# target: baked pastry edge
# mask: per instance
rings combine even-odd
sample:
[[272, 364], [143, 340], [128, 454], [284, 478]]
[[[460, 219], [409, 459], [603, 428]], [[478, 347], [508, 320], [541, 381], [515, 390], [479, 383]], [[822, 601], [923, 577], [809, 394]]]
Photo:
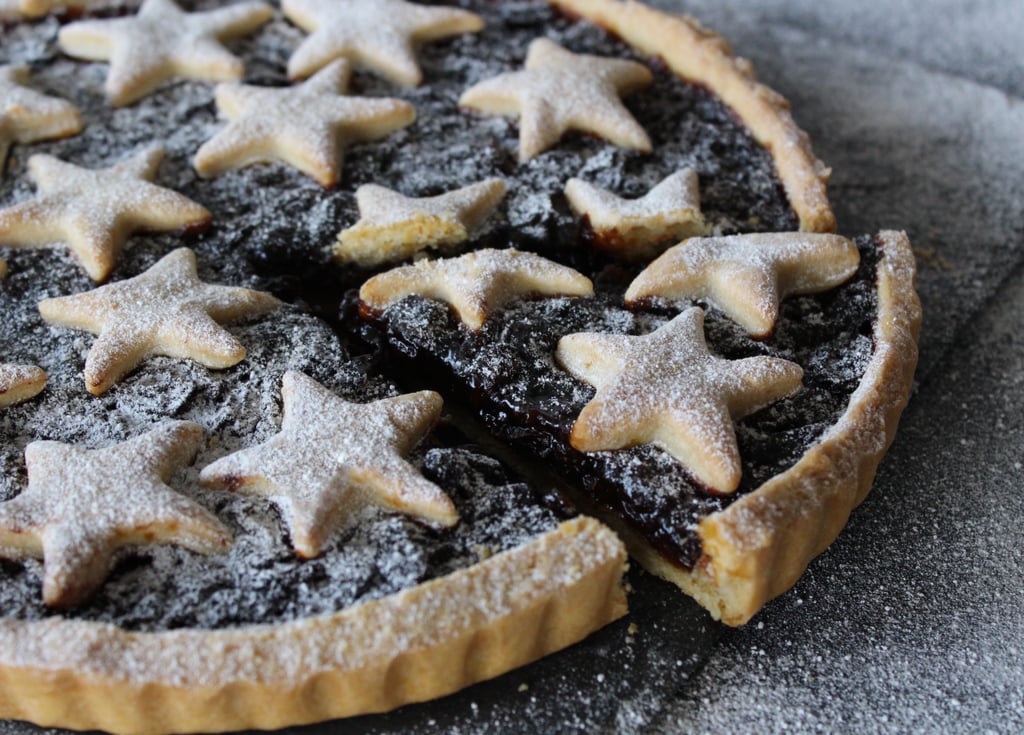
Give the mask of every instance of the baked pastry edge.
[[525, 544], [442, 578], [329, 615], [277, 625], [261, 625], [218, 631], [189, 629], [156, 633], [131, 633], [112, 625], [55, 618], [37, 621], [0, 620], [0, 718], [27, 720], [41, 725], [145, 735], [173, 732], [206, 732], [276, 728], [393, 709], [405, 704], [435, 698], [499, 675], [576, 642], [627, 612], [622, 576], [626, 563], [626, 550], [614, 534], [594, 519], [576, 518]]

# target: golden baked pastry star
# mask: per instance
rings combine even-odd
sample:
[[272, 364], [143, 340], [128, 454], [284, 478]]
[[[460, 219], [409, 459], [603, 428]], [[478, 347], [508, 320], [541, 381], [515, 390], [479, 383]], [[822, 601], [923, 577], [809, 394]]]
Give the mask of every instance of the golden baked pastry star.
[[675, 241], [703, 233], [707, 230], [700, 208], [698, 177], [694, 169], [683, 169], [669, 176], [639, 199], [626, 199], [577, 178], [570, 179], [565, 186], [565, 194], [574, 212], [579, 216], [586, 217], [599, 246], [631, 258], [643, 258], [653, 256], [666, 241]]
[[361, 219], [354, 225], [342, 231], [334, 248], [334, 259], [344, 262], [354, 262], [365, 267], [405, 259], [425, 249], [450, 247], [466, 241], [494, 210], [505, 196], [506, 187], [502, 179], [492, 178], [438, 196], [413, 198], [377, 185], [363, 185], [355, 192]]
[[463, 323], [472, 329], [480, 329], [490, 314], [515, 298], [535, 294], [550, 296], [593, 296], [592, 281], [576, 271], [534, 254], [511, 249], [483, 249], [452, 259], [422, 261], [377, 275], [366, 282], [360, 290], [360, 299], [371, 308], [381, 310], [407, 296], [416, 295], [448, 302]]
[[198, 279], [195, 254], [188, 248], [179, 248], [166, 256], [140, 275], [76, 295], [47, 299], [38, 304], [44, 320], [54, 325], [85, 330], [98, 335], [87, 357], [84, 371], [87, 390], [99, 396], [147, 357], [157, 355], [194, 360], [210, 368], [223, 369], [236, 364], [246, 357], [246, 349], [217, 322], [265, 313], [278, 307], [280, 302], [269, 294], [242, 288], [208, 284]]
[[579, 451], [592, 452], [652, 443], [672, 455], [713, 492], [727, 494], [737, 490], [742, 472], [733, 421], [799, 390], [803, 371], [794, 363], [772, 357], [754, 357], [737, 360], [722, 359], [708, 352], [703, 331], [703, 311], [693, 306], [652, 333], [643, 336], [579, 333], [561, 338], [557, 348], [557, 360], [573, 375], [597, 388], [597, 393], [576, 418], [569, 440]]
[[78, 109], [70, 102], [43, 94], [27, 87], [30, 75], [29, 67], [21, 65], [0, 65], [0, 177], [2, 177], [11, 143], [28, 143], [73, 135], [81, 131], [82, 123]]
[[343, 58], [362, 68], [368, 68], [401, 85], [414, 86], [422, 82], [422, 73], [416, 61], [414, 44], [436, 40], [463, 33], [480, 31], [484, 25], [483, 20], [474, 13], [452, 7], [433, 7], [396, 0], [282, 0], [282, 11], [287, 18], [311, 35], [293, 53], [288, 63], [288, 75], [294, 79], [308, 76], [335, 59]]
[[332, 532], [344, 524], [353, 512], [370, 503], [444, 526], [454, 526], [459, 520], [453, 503], [439, 487], [425, 478], [403, 458], [429, 431], [441, 413], [442, 396], [429, 390], [361, 404], [345, 401], [306, 375], [289, 370], [282, 379], [283, 417], [280, 432], [263, 444], [228, 455], [203, 469], [199, 478], [204, 486], [237, 490], [249, 494], [269, 496], [279, 506], [290, 529], [294, 551], [307, 559], [319, 555]]
[[646, 152], [651, 150], [651, 139], [622, 103], [620, 97], [648, 86], [654, 78], [647, 67], [637, 62], [573, 53], [545, 38], [537, 38], [530, 44], [524, 71], [506, 73], [479, 83], [467, 90], [460, 99], [460, 105], [492, 114], [520, 117], [520, 137], [519, 158], [522, 163], [555, 145], [569, 129], [590, 133], [606, 139], [617, 145]]
[[35, 441], [25, 451], [29, 485], [19, 496], [0, 504], [0, 557], [44, 559], [43, 598], [48, 606], [70, 607], [84, 602], [100, 587], [110, 571], [114, 550], [130, 544], [175, 544], [200, 553], [222, 552], [232, 542], [230, 532], [208, 511], [166, 485], [174, 471], [191, 461], [203, 440], [203, 429], [193, 422], [168, 422], [136, 438], [98, 450], [54, 441]]
[[182, 10], [171, 0], [144, 0], [137, 14], [129, 17], [79, 21], [63, 27], [57, 36], [61, 49], [70, 56], [86, 60], [111, 62], [104, 89], [114, 107], [128, 105], [147, 95], [169, 79], [176, 77], [214, 81], [240, 80], [245, 72], [243, 62], [224, 47], [222, 41], [251, 33], [272, 17], [271, 6], [261, 2], [243, 2], [208, 11], [189, 13]]
[[48, 155], [35, 154], [28, 160], [28, 174], [39, 190], [37, 198], [0, 210], [0, 247], [44, 247], [60, 241], [66, 242], [91, 278], [97, 282], [105, 280], [110, 273], [129, 235], [135, 231], [166, 231], [203, 229], [212, 217], [205, 208], [180, 194], [152, 183], [164, 154], [161, 148], [152, 148], [108, 169], [94, 170], [81, 168]]
[[346, 61], [339, 60], [330, 64], [304, 83], [295, 87], [273, 88], [236, 84], [217, 85], [216, 98], [219, 113], [230, 120], [228, 125], [200, 148], [194, 159], [195, 169], [204, 177], [212, 177], [231, 169], [266, 161], [280, 161], [293, 166], [326, 187], [334, 185], [340, 176], [342, 149], [349, 143], [379, 139], [414, 122], [417, 116], [412, 105], [400, 99], [343, 96], [350, 76], [350, 68]]
[[859, 253], [853, 242], [838, 235], [794, 232], [751, 234], [722, 237], [689, 239], [673, 247], [652, 263], [633, 281], [626, 293], [626, 303], [634, 303], [645, 298], [702, 299], [717, 306], [755, 336], [762, 337], [770, 334], [778, 317], [780, 300], [790, 295], [814, 293], [831, 289], [853, 276], [859, 266]]
[[30, 399], [42, 391], [45, 386], [47, 378], [46, 373], [39, 367], [28, 365], [0, 364], [0, 407], [12, 405]]

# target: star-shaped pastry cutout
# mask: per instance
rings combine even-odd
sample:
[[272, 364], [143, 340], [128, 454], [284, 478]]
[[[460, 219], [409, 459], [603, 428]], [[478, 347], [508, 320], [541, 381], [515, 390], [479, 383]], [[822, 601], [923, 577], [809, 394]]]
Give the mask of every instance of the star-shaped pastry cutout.
[[28, 143], [73, 135], [81, 131], [82, 124], [79, 112], [73, 104], [61, 99], [45, 95], [26, 86], [31, 78], [28, 67], [20, 65], [1, 65], [0, 70], [0, 176], [2, 176], [10, 145], [14, 143]]
[[453, 503], [439, 487], [425, 478], [403, 457], [428, 433], [440, 414], [443, 399], [436, 392], [424, 391], [362, 404], [345, 401], [302, 373], [289, 371], [283, 376], [283, 418], [280, 432], [263, 444], [231, 454], [204, 468], [199, 479], [204, 486], [237, 490], [244, 493], [271, 497], [280, 508], [290, 530], [294, 550], [300, 557], [311, 558], [319, 555], [332, 532], [345, 524], [353, 512], [370, 503], [447, 527], [459, 522]]
[[236, 84], [217, 85], [216, 98], [219, 113], [231, 122], [199, 149], [193, 163], [202, 177], [211, 177], [232, 169], [259, 162], [280, 161], [296, 167], [326, 187], [333, 186], [339, 179], [343, 147], [350, 143], [377, 140], [414, 122], [417, 115], [412, 105], [400, 99], [343, 96], [350, 76], [348, 63], [339, 60], [330, 64], [304, 83], [295, 87], [273, 88]]
[[430, 248], [445, 249], [465, 242], [492, 213], [505, 196], [506, 187], [502, 179], [492, 178], [438, 196], [418, 198], [407, 197], [395, 191], [376, 185], [363, 185], [355, 192], [361, 219], [354, 225], [342, 231], [334, 248], [334, 259], [344, 262], [353, 262], [365, 267], [406, 259], [423, 250]]
[[98, 282], [107, 279], [130, 233], [137, 231], [198, 231], [209, 225], [211, 215], [205, 208], [180, 194], [152, 183], [164, 154], [161, 148], [151, 148], [111, 168], [96, 170], [81, 168], [48, 155], [36, 154], [28, 160], [28, 175], [38, 188], [37, 198], [0, 210], [0, 246], [17, 247], [43, 247], [65, 241], [91, 278]]
[[586, 218], [593, 232], [595, 242], [599, 247], [633, 258], [645, 258], [655, 255], [665, 243], [705, 233], [707, 229], [700, 208], [698, 177], [694, 169], [683, 169], [666, 178], [645, 195], [637, 199], [625, 199], [577, 178], [569, 179], [564, 192], [576, 215]]
[[288, 63], [288, 75], [294, 79], [308, 76], [335, 59], [343, 58], [362, 68], [368, 68], [401, 85], [416, 86], [422, 81], [422, 73], [415, 58], [415, 44], [480, 30], [484, 24], [480, 16], [454, 7], [430, 7], [401, 0], [282, 0], [282, 11], [287, 18], [310, 34], [292, 55]]
[[839, 235], [794, 232], [753, 234], [687, 240], [670, 249], [652, 263], [632, 282], [625, 295], [628, 304], [652, 298], [705, 300], [721, 309], [757, 338], [770, 335], [778, 316], [780, 300], [790, 295], [815, 293], [834, 288], [854, 275], [859, 265], [859, 253], [853, 242]]
[[157, 355], [194, 360], [212, 369], [228, 368], [244, 359], [247, 350], [217, 322], [265, 313], [278, 307], [280, 302], [269, 294], [242, 288], [208, 284], [198, 279], [195, 254], [185, 247], [170, 253], [140, 275], [83, 293], [44, 300], [38, 304], [42, 316], [49, 324], [85, 330], [98, 335], [87, 357], [84, 374], [87, 390], [99, 396], [147, 357]]
[[579, 333], [561, 338], [557, 348], [557, 359], [567, 371], [598, 389], [595, 396], [583, 409], [571, 429], [570, 444], [582, 452], [610, 450], [651, 443], [672, 455], [712, 492], [726, 494], [736, 491], [741, 477], [741, 465], [733, 421], [794, 393], [801, 386], [802, 370], [797, 364], [766, 356], [727, 361], [710, 353], [704, 339], [702, 309], [690, 308], [654, 332], [643, 336]]
[[0, 407], [12, 405], [30, 399], [42, 391], [45, 386], [47, 378], [46, 373], [39, 367], [28, 365], [6, 364], [0, 364]]
[[261, 2], [243, 2], [204, 12], [185, 13], [171, 0], [144, 0], [137, 14], [129, 17], [81, 21], [62, 27], [58, 36], [60, 48], [70, 56], [91, 61], [110, 61], [105, 90], [113, 106], [124, 106], [137, 101], [173, 77], [214, 81], [240, 80], [245, 72], [243, 62], [228, 51], [220, 42], [250, 33], [269, 20], [273, 13], [271, 6]]
[[646, 152], [651, 150], [651, 139], [622, 103], [620, 97], [648, 86], [653, 78], [649, 69], [638, 62], [572, 53], [546, 38], [537, 38], [529, 48], [524, 71], [506, 73], [479, 83], [465, 92], [460, 99], [460, 105], [492, 114], [520, 117], [519, 160], [524, 162], [555, 145], [569, 129], [594, 134], [617, 145]]
[[43, 597], [47, 606], [70, 607], [87, 601], [109, 575], [113, 553], [121, 546], [139, 544], [175, 544], [200, 553], [213, 553], [225, 550], [232, 540], [229, 531], [208, 511], [166, 485], [175, 470], [191, 461], [203, 441], [203, 429], [195, 423], [179, 421], [162, 424], [148, 433], [109, 447], [96, 450], [49, 440], [30, 443], [25, 452], [29, 485], [18, 497], [0, 504], [0, 557], [44, 559]]
[[452, 259], [422, 261], [377, 275], [366, 282], [360, 290], [360, 300], [371, 309], [379, 311], [407, 296], [416, 295], [448, 302], [464, 324], [474, 330], [480, 329], [491, 313], [517, 298], [533, 295], [556, 296], [593, 296], [593, 286], [590, 280], [576, 271], [533, 254], [512, 249], [483, 249]]

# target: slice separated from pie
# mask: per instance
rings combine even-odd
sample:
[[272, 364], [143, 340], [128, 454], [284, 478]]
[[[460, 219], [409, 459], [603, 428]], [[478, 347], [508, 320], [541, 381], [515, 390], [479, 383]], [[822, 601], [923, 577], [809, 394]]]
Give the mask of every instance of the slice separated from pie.
[[[529, 470], [553, 470], [579, 505], [617, 528], [643, 566], [680, 586], [724, 622], [738, 626], [793, 584], [813, 557], [828, 547], [867, 492], [907, 399], [916, 362], [920, 309], [914, 288], [914, 260], [905, 234], [887, 231], [855, 241], [828, 234], [778, 233], [685, 240], [642, 271], [627, 291], [554, 288], [559, 266], [548, 264], [550, 289], [525, 279], [513, 251], [481, 251], [457, 258], [407, 266], [374, 277], [361, 289], [362, 313], [378, 327], [392, 359], [473, 406], [487, 431], [511, 447]], [[505, 285], [481, 310], [486, 320], [467, 319], [461, 304], [466, 293], [491, 294], [496, 281]], [[466, 278], [468, 260], [490, 259], [495, 267], [471, 269], [475, 278]], [[531, 264], [529, 274], [543, 272], [542, 264]]]

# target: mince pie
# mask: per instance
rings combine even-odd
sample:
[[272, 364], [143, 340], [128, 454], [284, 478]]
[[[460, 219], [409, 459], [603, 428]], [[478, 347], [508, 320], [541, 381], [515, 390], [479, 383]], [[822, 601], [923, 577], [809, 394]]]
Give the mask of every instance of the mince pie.
[[867, 490], [910, 391], [920, 314], [908, 240], [892, 230], [851, 240], [839, 235], [826, 194], [827, 172], [779, 96], [756, 81], [749, 64], [693, 20], [614, 0], [462, 0], [443, 5], [391, 0], [244, 2], [144, 0], [138, 5], [0, 0], [0, 267], [0, 650], [0, 716], [67, 728], [152, 733], [275, 728], [388, 709], [452, 692], [574, 643], [626, 613], [625, 548], [646, 568], [677, 584], [727, 624], [741, 624], [789, 586], [836, 535]]

